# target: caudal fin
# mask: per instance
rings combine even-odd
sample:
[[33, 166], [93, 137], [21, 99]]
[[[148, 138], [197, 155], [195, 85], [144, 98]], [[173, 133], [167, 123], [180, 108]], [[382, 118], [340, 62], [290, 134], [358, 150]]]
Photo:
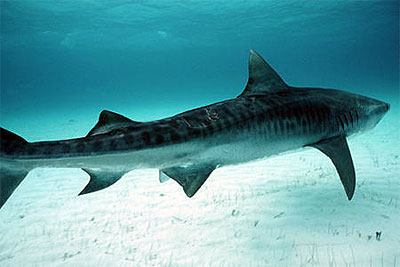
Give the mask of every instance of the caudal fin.
[[0, 168], [0, 209], [5, 203], [12, 194], [27, 175], [28, 174], [30, 170], [13, 170], [4, 168]]
[[4, 156], [13, 154], [14, 151], [22, 146], [26, 145], [28, 143], [26, 140], [19, 136], [5, 129], [0, 127], [0, 157], [4, 157]]
[[11, 132], [0, 127], [0, 209], [22, 181], [26, 176], [30, 170], [21, 164], [16, 161], [12, 159], [12, 155], [17, 151], [22, 150], [20, 149], [29, 143], [26, 140], [19, 136]]

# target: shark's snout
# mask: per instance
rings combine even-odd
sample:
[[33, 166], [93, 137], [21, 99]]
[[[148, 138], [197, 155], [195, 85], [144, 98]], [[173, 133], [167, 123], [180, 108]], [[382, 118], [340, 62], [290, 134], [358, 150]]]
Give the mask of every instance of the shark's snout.
[[370, 129], [376, 126], [383, 118], [390, 108], [390, 104], [385, 102], [373, 99], [370, 103], [366, 113], [367, 123], [365, 128]]
[[385, 111], [388, 111], [390, 108], [390, 104], [386, 103], [384, 103], [385, 105]]
[[382, 101], [380, 101], [376, 104], [375, 109], [375, 111], [377, 114], [381, 114], [383, 116], [390, 108], [390, 104]]
[[384, 116], [386, 113], [390, 108], [390, 104], [383, 101], [377, 100], [378, 99], [369, 98], [368, 100], [367, 98], [366, 104], [368, 112], [368, 116], [372, 116], [376, 115], [380, 116]]

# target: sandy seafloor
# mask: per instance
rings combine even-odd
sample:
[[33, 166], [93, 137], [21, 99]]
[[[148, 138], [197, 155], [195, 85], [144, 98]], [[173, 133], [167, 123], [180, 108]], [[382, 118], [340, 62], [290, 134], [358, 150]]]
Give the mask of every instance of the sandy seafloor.
[[[76, 196], [88, 182], [88, 176], [78, 169], [37, 169], [31, 172], [14, 194], [0, 211], [0, 266], [400, 266], [400, 171], [399, 106], [392, 106], [391, 110], [374, 130], [349, 139], [349, 144], [355, 164], [357, 179], [356, 193], [352, 201], [348, 201], [336, 172], [329, 159], [317, 150], [307, 149], [256, 162], [217, 169], [192, 199], [187, 198], [178, 184], [171, 180], [163, 184], [158, 182], [158, 171], [154, 169], [136, 170], [129, 173], [113, 186], [98, 192], [82, 196]], [[44, 134], [47, 125], [37, 117], [36, 120], [27, 120], [23, 127], [36, 129], [31, 136], [42, 135], [42, 139], [72, 134], [65, 130], [83, 128], [76, 120], [49, 120], [58, 131]], [[39, 119], [44, 128], [32, 127]], [[376, 239], [376, 232], [381, 232], [380, 240]]]

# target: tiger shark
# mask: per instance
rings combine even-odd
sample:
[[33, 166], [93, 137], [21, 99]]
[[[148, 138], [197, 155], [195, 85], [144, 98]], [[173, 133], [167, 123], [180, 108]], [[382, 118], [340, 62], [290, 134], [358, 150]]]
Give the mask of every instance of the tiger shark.
[[349, 200], [353, 197], [356, 182], [354, 166], [347, 142], [347, 137], [374, 128], [389, 109], [389, 104], [375, 99], [334, 89], [290, 87], [257, 52], [250, 50], [248, 82], [243, 92], [235, 98], [187, 111], [168, 118], [147, 122], [138, 122], [107, 110], [102, 111], [96, 124], [85, 137], [58, 141], [28, 142], [21, 137], [0, 127], [0, 209], [30, 171], [35, 168], [44, 167], [80, 168], [90, 176], [89, 182], [80, 195], [100, 190], [109, 187], [131, 170], [141, 168], [159, 168], [159, 178], [161, 183], [171, 178], [181, 186], [188, 197], [192, 197], [216, 168], [248, 162], [305, 147], [314, 147], [330, 158], [335, 167]]

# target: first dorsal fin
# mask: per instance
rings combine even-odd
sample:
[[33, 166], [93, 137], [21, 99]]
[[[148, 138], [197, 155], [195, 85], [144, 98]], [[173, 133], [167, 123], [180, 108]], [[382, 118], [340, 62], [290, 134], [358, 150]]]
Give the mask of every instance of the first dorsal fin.
[[249, 78], [246, 87], [242, 93], [239, 97], [243, 96], [260, 95], [266, 94], [277, 91], [286, 90], [289, 88], [288, 86], [282, 79], [274, 70], [258, 53], [253, 50], [250, 50], [249, 67]]
[[106, 133], [117, 128], [132, 125], [140, 124], [140, 122], [137, 122], [130, 119], [114, 112], [103, 110], [100, 115], [99, 118], [98, 122], [94, 127], [87, 135], [86, 137]]

